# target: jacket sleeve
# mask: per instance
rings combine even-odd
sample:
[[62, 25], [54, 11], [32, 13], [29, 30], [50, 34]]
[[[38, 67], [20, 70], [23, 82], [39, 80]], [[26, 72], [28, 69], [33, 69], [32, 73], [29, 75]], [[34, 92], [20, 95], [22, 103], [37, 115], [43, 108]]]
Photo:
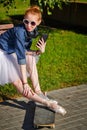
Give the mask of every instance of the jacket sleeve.
[[26, 64], [26, 60], [25, 49], [25, 45], [24, 44], [25, 42], [23, 33], [19, 31], [20, 32], [16, 32], [15, 35], [16, 36], [15, 41], [15, 51], [17, 56], [18, 64]]

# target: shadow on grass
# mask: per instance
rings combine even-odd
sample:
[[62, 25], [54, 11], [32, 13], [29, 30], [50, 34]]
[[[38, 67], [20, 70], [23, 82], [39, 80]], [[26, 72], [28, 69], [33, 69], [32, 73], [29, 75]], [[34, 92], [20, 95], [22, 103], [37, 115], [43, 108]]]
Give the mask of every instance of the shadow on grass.
[[[40, 24], [44, 26], [49, 26], [51, 28], [55, 28], [59, 29], [68, 30], [78, 33], [85, 34], [87, 34], [87, 27], [79, 26], [75, 25], [77, 26], [69, 24], [58, 21], [55, 20], [55, 21], [51, 19], [47, 19], [46, 17], [46, 20], [44, 16], [42, 23]], [[13, 23], [14, 25], [18, 25], [16, 24], [22, 23], [23, 17], [25, 16], [21, 15], [9, 15], [10, 23]], [[1, 24], [6, 23], [6, 22], [9, 23], [9, 20], [5, 21], [7, 20], [3, 21], [0, 21]]]

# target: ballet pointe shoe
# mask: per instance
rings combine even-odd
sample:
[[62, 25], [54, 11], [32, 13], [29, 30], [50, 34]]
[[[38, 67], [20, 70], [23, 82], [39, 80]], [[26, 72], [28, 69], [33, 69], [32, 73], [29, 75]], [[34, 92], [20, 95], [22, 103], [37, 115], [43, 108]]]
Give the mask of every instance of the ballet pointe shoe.
[[38, 94], [37, 95], [46, 100], [50, 100], [49, 99], [46, 94], [45, 92], [42, 92]]
[[67, 112], [66, 111], [62, 106], [58, 105], [57, 101], [53, 100], [49, 100], [48, 103], [48, 105], [47, 105], [50, 109], [56, 113], [58, 113], [64, 116]]
[[50, 99], [44, 95], [42, 94], [43, 95], [39, 95], [42, 99], [44, 101], [40, 102], [42, 103], [36, 102], [37, 105], [40, 105], [48, 107], [48, 108], [56, 113], [58, 113], [64, 116], [66, 114], [66, 110], [61, 106], [60, 106], [56, 100]]
[[53, 110], [57, 113], [59, 113], [64, 116], [67, 112], [66, 111], [62, 106], [58, 105], [56, 106], [58, 107]]
[[37, 95], [44, 99], [48, 101], [52, 101], [56, 103], [59, 103], [53, 99], [51, 99], [47, 96], [47, 92], [42, 92], [39, 94]]

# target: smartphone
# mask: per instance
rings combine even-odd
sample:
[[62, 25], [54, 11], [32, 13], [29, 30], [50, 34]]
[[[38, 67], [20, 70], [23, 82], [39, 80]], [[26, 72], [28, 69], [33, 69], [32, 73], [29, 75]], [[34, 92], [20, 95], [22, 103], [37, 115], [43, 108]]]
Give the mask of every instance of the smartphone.
[[[48, 34], [42, 34], [42, 36], [41, 35], [40, 40], [42, 40], [43, 37], [43, 39], [45, 43], [48, 38]], [[38, 43], [37, 44], [38, 46]]]
[[45, 43], [48, 38], [48, 34], [42, 34], [41, 38], [40, 39], [41, 41], [42, 37]]

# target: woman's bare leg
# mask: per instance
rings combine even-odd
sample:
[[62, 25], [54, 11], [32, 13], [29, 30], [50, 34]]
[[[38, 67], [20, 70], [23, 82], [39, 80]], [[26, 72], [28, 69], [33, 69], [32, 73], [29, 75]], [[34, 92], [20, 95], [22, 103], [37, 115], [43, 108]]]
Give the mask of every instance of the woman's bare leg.
[[[21, 80], [20, 79], [12, 83], [14, 86], [18, 91], [18, 92], [24, 96], [29, 99], [32, 99], [33, 101], [41, 103], [47, 106], [48, 106], [48, 102], [50, 101], [47, 101], [40, 97], [35, 93], [34, 94], [33, 89], [32, 91], [30, 87], [31, 92], [30, 90], [27, 95], [28, 96], [23, 95], [23, 86]], [[54, 104], [55, 106], [55, 103]]]
[[[35, 93], [34, 93], [32, 89], [31, 91], [31, 87], [28, 91], [28, 94], [25, 96], [26, 95], [22, 95], [24, 96], [29, 99], [32, 99], [33, 101], [38, 102], [42, 104], [43, 104], [48, 107], [54, 111], [63, 115], [67, 114], [66, 113], [65, 109], [59, 105], [58, 105], [56, 101], [47, 100], [42, 98]], [[23, 94], [23, 86], [21, 80], [20, 79], [14, 82], [13, 83], [13, 84], [18, 91], [22, 94]]]
[[41, 90], [39, 82], [37, 69], [36, 64], [36, 60], [34, 56], [30, 55], [28, 55], [27, 58], [27, 63], [28, 61], [27, 66], [27, 71], [29, 72], [31, 81], [32, 81], [32, 83], [35, 93], [41, 93]]

